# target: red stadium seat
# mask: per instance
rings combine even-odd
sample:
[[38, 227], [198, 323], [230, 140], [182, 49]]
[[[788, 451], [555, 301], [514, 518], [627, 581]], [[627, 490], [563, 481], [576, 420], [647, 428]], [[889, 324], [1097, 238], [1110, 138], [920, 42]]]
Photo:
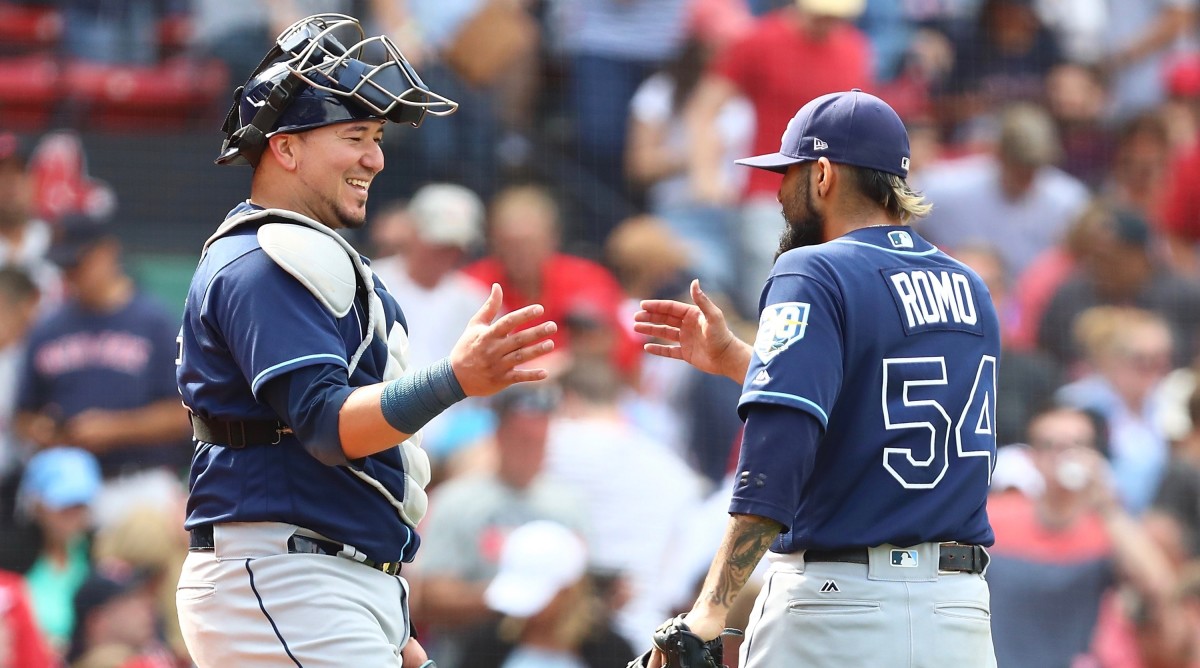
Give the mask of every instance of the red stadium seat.
[[227, 77], [223, 65], [216, 61], [202, 61], [180, 58], [166, 61], [154, 66], [130, 66], [103, 64], [84, 61], [71, 61], [64, 71], [64, 88], [70, 92], [69, 106], [74, 121], [88, 129], [120, 131], [133, 130], [165, 131], [186, 129], [197, 121], [209, 116], [215, 101], [226, 88]]
[[29, 7], [7, 2], [0, 2], [0, 44], [8, 52], [49, 48], [57, 44], [63, 32], [63, 19], [58, 9], [49, 7]]
[[0, 127], [10, 130], [25, 132], [36, 132], [45, 129], [53, 118], [61, 97], [62, 85], [61, 68], [50, 55], [28, 55], [0, 59]]

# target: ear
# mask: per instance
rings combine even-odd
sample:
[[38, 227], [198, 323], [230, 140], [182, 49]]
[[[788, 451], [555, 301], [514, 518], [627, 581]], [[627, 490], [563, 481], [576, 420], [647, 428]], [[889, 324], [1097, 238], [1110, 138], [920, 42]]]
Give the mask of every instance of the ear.
[[292, 172], [296, 170], [298, 162], [297, 152], [299, 143], [296, 136], [291, 134], [281, 133], [269, 138], [264, 157], [268, 152], [280, 166], [287, 171]]
[[813, 171], [813, 177], [815, 181], [812, 186], [816, 194], [822, 197], [828, 196], [836, 177], [833, 164], [825, 157], [820, 157], [816, 162]]

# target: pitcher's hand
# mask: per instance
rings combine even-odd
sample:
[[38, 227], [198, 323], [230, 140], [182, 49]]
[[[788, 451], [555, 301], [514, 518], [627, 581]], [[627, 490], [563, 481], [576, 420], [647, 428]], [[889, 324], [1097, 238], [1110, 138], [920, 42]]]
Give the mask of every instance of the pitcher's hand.
[[698, 280], [692, 280], [690, 290], [694, 305], [672, 300], [642, 300], [640, 311], [635, 314], [634, 331], [676, 344], [646, 343], [643, 348], [650, 354], [682, 360], [707, 373], [725, 376], [740, 384], [744, 379], [750, 362], [751, 346], [736, 337], [730, 329], [722, 311], [701, 289]]

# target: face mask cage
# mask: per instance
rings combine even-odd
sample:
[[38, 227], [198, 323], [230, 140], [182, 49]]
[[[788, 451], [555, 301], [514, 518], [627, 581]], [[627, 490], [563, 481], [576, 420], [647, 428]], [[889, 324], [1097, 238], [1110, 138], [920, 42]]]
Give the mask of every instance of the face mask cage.
[[[323, 14], [301, 20], [286, 29], [276, 41], [282, 53], [295, 54], [284, 62], [291, 73], [313, 88], [331, 94], [349, 98], [371, 112], [394, 122], [419, 126], [426, 114], [444, 116], [454, 113], [458, 107], [457, 103], [430, 90], [405, 58], [392, 40], [386, 36], [366, 37], [358, 20], [340, 14]], [[367, 62], [364, 53], [377, 63]]]
[[367, 38], [357, 19], [341, 14], [319, 14], [297, 21], [280, 34], [274, 46], [250, 77], [250, 82], [271, 64], [282, 63], [289, 73], [273, 87], [249, 124], [239, 125], [238, 110], [244, 86], [235, 91], [235, 99], [223, 127], [226, 137], [218, 164], [256, 164], [275, 125], [294, 97], [307, 86], [315, 90], [350, 102], [374, 116], [418, 127], [427, 115], [446, 116], [457, 110], [459, 104], [430, 90], [391, 40], [384, 35]]

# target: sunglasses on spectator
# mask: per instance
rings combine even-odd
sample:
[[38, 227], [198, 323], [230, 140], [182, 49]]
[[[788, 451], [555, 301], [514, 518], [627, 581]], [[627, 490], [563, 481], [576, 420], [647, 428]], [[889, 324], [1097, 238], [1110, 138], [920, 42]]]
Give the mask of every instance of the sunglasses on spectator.
[[1033, 449], [1041, 451], [1065, 451], [1080, 448], [1094, 449], [1095, 445], [1093, 441], [1089, 439], [1077, 438], [1065, 438], [1041, 437], [1039, 438], [1031, 438], [1029, 444]]

